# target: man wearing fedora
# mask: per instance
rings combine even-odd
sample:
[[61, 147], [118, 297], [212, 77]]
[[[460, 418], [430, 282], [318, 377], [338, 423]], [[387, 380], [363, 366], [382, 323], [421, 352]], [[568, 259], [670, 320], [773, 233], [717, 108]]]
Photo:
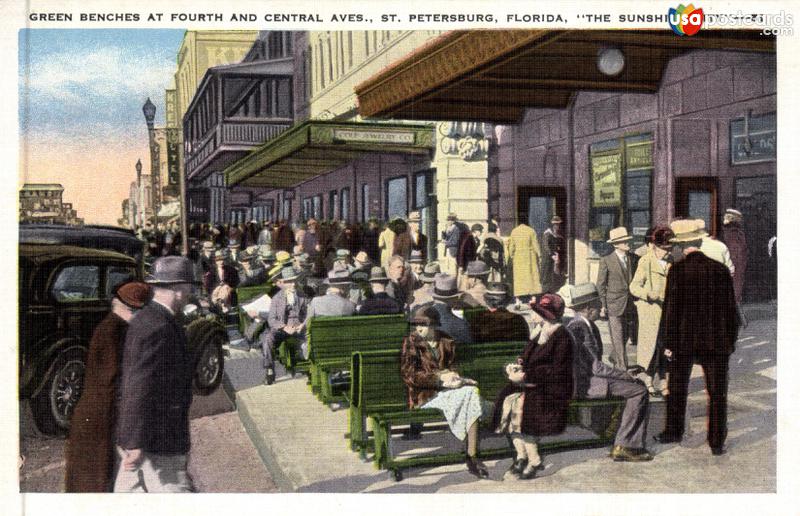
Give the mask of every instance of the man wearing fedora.
[[189, 492], [193, 490], [192, 483], [187, 471], [187, 454], [190, 448], [189, 409], [192, 399], [192, 366], [187, 347], [186, 336], [175, 315], [189, 302], [195, 282], [193, 264], [185, 257], [169, 256], [157, 259], [153, 264], [152, 273], [145, 281], [152, 287], [152, 301], [143, 307], [131, 321], [125, 339], [122, 357], [116, 441], [119, 465], [114, 487], [114, 492]]
[[270, 386], [275, 380], [273, 348], [290, 337], [295, 337], [304, 359], [306, 355], [305, 328], [304, 322], [306, 318], [309, 301], [302, 291], [296, 289], [296, 284], [299, 274], [293, 267], [288, 266], [281, 269], [278, 284], [280, 289], [271, 300], [269, 314], [267, 321], [270, 329], [261, 333], [260, 340], [263, 356], [263, 364], [265, 371], [265, 383]]
[[565, 294], [566, 305], [574, 310], [575, 316], [566, 326], [573, 339], [573, 369], [575, 381], [575, 398], [579, 399], [592, 398], [621, 397], [626, 399], [626, 404], [621, 416], [619, 427], [616, 434], [611, 456], [616, 461], [636, 462], [649, 461], [654, 457], [644, 448], [647, 431], [649, 395], [645, 386], [625, 370], [605, 364], [602, 360], [603, 346], [599, 330], [594, 322], [598, 317], [602, 305], [595, 285], [591, 283], [564, 286], [561, 292]]
[[488, 306], [485, 297], [487, 291], [486, 280], [489, 274], [489, 267], [482, 261], [477, 260], [467, 263], [466, 274], [467, 278], [466, 287], [462, 301], [466, 305], [471, 307]]
[[731, 274], [725, 266], [703, 254], [700, 249], [703, 234], [693, 221], [676, 221], [670, 226], [675, 235], [671, 242], [681, 247], [684, 258], [673, 265], [668, 274], [660, 332], [663, 337], [665, 353], [670, 359], [668, 366], [668, 379], [667, 416], [665, 430], [655, 438], [659, 443], [681, 442], [685, 426], [686, 403], [691, 372], [694, 363], [700, 364], [703, 370], [709, 403], [707, 440], [713, 455], [723, 455], [727, 429], [727, 398], [729, 357], [734, 350], [740, 324]]
[[394, 255], [390, 258], [386, 270], [390, 281], [387, 287], [387, 293], [400, 304], [405, 308], [410, 301], [414, 286], [413, 283], [413, 277], [407, 269], [405, 261], [401, 256]]
[[425, 265], [422, 273], [420, 277], [421, 286], [413, 292], [413, 298], [410, 304], [412, 312], [415, 308], [425, 304], [432, 303], [433, 299], [432, 295], [433, 293], [435, 276], [440, 273], [440, 267], [438, 262], [432, 262]]
[[358, 315], [371, 315], [398, 314], [403, 312], [402, 307], [392, 298], [386, 292], [386, 287], [389, 282], [389, 279], [381, 267], [373, 267], [369, 277], [369, 281], [373, 295], [362, 303], [358, 311]]
[[486, 286], [485, 299], [488, 310], [477, 313], [472, 320], [470, 326], [473, 341], [477, 343], [508, 341], [530, 341], [530, 327], [523, 316], [508, 311], [506, 307], [510, 299], [508, 287], [504, 283], [491, 282]]
[[551, 220], [551, 227], [544, 231], [542, 235], [541, 278], [543, 292], [555, 293], [564, 283], [565, 257], [566, 245], [564, 237], [561, 232], [562, 220], [559, 216], [554, 216]]
[[608, 317], [612, 348], [609, 359], [614, 366], [624, 370], [628, 369], [626, 346], [629, 339], [636, 345], [637, 333], [636, 323], [637, 319], [633, 297], [630, 293], [629, 287], [637, 266], [638, 258], [635, 254], [631, 253], [629, 243], [632, 239], [625, 227], [618, 227], [610, 230], [610, 239], [606, 242], [613, 246], [614, 250], [600, 260], [597, 283], [597, 287], [604, 311]]
[[466, 344], [472, 343], [472, 336], [467, 322], [453, 314], [452, 310], [453, 306], [461, 305], [461, 298], [463, 293], [458, 290], [456, 277], [445, 273], [441, 273], [434, 278], [434, 287], [432, 295], [434, 301], [431, 306], [439, 313], [440, 319], [440, 329], [450, 337], [457, 343]]
[[736, 299], [743, 327], [747, 327], [747, 320], [742, 309], [743, 293], [744, 281], [747, 268], [748, 254], [748, 249], [746, 237], [742, 227], [743, 217], [741, 212], [732, 208], [728, 208], [725, 213], [723, 220], [722, 238], [729, 251], [730, 258], [734, 268], [733, 281]]
[[322, 283], [327, 287], [325, 295], [314, 297], [309, 303], [306, 317], [307, 321], [317, 316], [349, 316], [354, 314], [357, 306], [345, 296], [349, 296], [351, 280], [350, 275], [347, 269], [343, 264], [335, 265]]

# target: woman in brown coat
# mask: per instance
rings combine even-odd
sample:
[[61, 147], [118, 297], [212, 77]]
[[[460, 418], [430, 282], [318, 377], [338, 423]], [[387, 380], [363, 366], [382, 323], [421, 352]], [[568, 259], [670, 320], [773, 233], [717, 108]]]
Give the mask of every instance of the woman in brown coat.
[[116, 386], [126, 329], [135, 312], [149, 300], [151, 290], [147, 284], [133, 281], [117, 286], [111, 304], [111, 311], [96, 327], [89, 345], [83, 391], [71, 420], [70, 432], [66, 447], [65, 492], [111, 492], [114, 460], [113, 434], [114, 430]]
[[573, 349], [569, 334], [560, 323], [564, 310], [564, 303], [561, 297], [555, 294], [544, 294], [531, 300], [532, 316], [535, 323], [541, 325], [541, 332], [526, 347], [516, 364], [509, 364], [506, 369], [510, 382], [500, 393], [495, 404], [494, 423], [497, 432], [510, 434], [517, 456], [509, 472], [521, 479], [532, 479], [541, 467], [541, 459], [538, 453], [537, 442], [541, 436], [561, 434], [567, 425], [569, 403], [573, 390], [573, 378], [572, 367]]
[[414, 329], [404, 340], [401, 356], [401, 374], [409, 394], [409, 407], [414, 408], [436, 408], [444, 413], [451, 431], [458, 439], [467, 441], [467, 451], [466, 464], [470, 473], [481, 478], [488, 478], [488, 469], [477, 459], [478, 443], [478, 421], [482, 414], [483, 406], [474, 380], [463, 378], [453, 369], [455, 354], [455, 344], [453, 340], [439, 333], [438, 329], [440, 321], [439, 313], [431, 307], [422, 307], [412, 314], [411, 324]]

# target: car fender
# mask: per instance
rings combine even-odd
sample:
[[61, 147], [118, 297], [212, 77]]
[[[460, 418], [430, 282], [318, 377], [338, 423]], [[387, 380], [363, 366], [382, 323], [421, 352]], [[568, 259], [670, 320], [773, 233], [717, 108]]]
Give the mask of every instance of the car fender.
[[88, 347], [79, 340], [73, 337], [56, 336], [54, 341], [41, 356], [42, 356], [35, 368], [31, 382], [37, 382], [32, 384], [32, 390], [27, 397], [31, 397], [37, 395], [44, 385], [47, 379], [53, 371], [57, 357], [61, 354], [74, 349], [80, 350], [85, 356], [88, 352]]

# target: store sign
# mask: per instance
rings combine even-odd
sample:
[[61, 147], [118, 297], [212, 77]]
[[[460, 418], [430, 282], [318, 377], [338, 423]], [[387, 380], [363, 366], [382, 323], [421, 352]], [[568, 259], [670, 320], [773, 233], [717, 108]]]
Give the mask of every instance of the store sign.
[[652, 142], [646, 142], [644, 143], [630, 144], [626, 146], [626, 159], [627, 169], [648, 168], [653, 167], [652, 150]]
[[776, 113], [767, 113], [762, 115], [749, 116], [732, 120], [730, 124], [731, 144], [731, 163], [735, 165], [771, 161], [776, 161], [777, 152]]
[[169, 185], [177, 185], [179, 182], [179, 146], [177, 130], [169, 129], [167, 131], [167, 156], [168, 178]]
[[621, 202], [621, 187], [622, 159], [621, 154], [591, 156], [591, 168], [593, 188], [593, 196], [592, 205], [595, 207], [612, 207], [619, 206]]
[[334, 129], [334, 140], [347, 141], [361, 143], [384, 143], [410, 145], [414, 144], [414, 132], [380, 131], [367, 131], [347, 129]]

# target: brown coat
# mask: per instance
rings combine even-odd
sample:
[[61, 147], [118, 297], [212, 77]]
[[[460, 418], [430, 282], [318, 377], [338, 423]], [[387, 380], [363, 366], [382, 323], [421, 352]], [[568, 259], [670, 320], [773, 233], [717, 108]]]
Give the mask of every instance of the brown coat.
[[501, 391], [495, 404], [494, 427], [498, 426], [502, 412], [503, 402], [506, 396], [524, 389], [525, 396], [523, 408], [522, 433], [538, 436], [561, 434], [567, 426], [569, 404], [573, 391], [573, 345], [567, 330], [562, 326], [556, 330], [545, 344], [538, 346], [538, 337], [528, 344], [519, 360], [525, 371], [524, 382], [535, 386], [523, 388], [511, 382]]
[[115, 405], [116, 385], [122, 352], [122, 344], [128, 324], [114, 313], [109, 313], [99, 324], [95, 330], [89, 346], [83, 392], [78, 402], [71, 420], [71, 426], [66, 448], [65, 488], [66, 492], [106, 492], [111, 491], [114, 460], [113, 431], [115, 424]]
[[439, 389], [438, 373], [443, 369], [453, 370], [453, 364], [455, 357], [455, 342], [448, 337], [440, 336], [438, 340], [439, 360], [435, 359], [426, 341], [414, 334], [404, 337], [401, 356], [401, 375], [408, 390], [408, 398], [409, 406], [413, 408], [421, 406], [434, 397]]
[[407, 260], [409, 259], [412, 251], [417, 250], [422, 253], [422, 259], [427, 262], [427, 238], [423, 233], [418, 233], [418, 241], [415, 245], [410, 231], [406, 231], [396, 236], [393, 243], [393, 255], [398, 255]]

